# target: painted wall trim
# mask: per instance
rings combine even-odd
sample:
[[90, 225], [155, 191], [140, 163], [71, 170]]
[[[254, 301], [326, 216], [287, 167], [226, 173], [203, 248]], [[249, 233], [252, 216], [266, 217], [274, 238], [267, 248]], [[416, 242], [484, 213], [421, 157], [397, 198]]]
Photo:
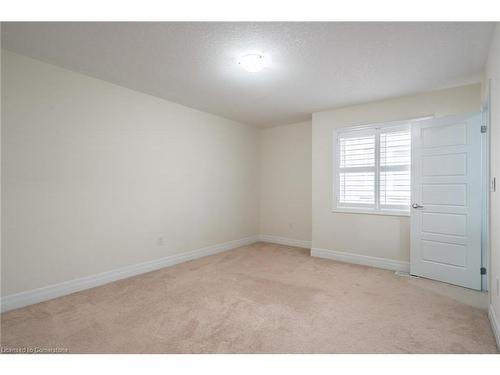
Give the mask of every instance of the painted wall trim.
[[493, 305], [490, 304], [488, 312], [488, 315], [492, 329], [493, 332], [495, 337], [498, 350], [500, 351], [500, 322], [497, 320], [493, 306]]
[[317, 248], [311, 248], [311, 256], [322, 258], [330, 259], [342, 262], [351, 263], [385, 269], [404, 272], [409, 272], [410, 268], [409, 262], [395, 260], [386, 258], [382, 258], [369, 256], [339, 251]]
[[63, 296], [76, 292], [88, 289], [126, 278], [160, 269], [166, 267], [214, 254], [234, 249], [257, 242], [260, 236], [256, 235], [241, 239], [227, 242], [206, 247], [179, 254], [170, 255], [165, 257], [96, 274], [40, 288], [6, 296], [1, 298], [1, 312], [5, 312], [11, 310]]
[[270, 235], [265, 235], [261, 234], [260, 236], [259, 234], [259, 240], [264, 242], [268, 242], [278, 244], [289, 246], [306, 248], [309, 249], [311, 248], [311, 241], [308, 241], [288, 238]]

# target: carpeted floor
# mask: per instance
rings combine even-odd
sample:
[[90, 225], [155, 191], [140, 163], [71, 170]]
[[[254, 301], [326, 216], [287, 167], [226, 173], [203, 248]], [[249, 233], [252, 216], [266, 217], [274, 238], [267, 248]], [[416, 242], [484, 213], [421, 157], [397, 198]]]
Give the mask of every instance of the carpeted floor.
[[310, 257], [308, 250], [264, 243], [260, 243], [174, 266], [3, 314], [1, 318], [2, 348], [24, 347], [65, 348], [74, 353], [497, 353], [495, 342], [485, 310], [461, 302], [413, 282], [411, 278], [395, 276], [393, 272]]

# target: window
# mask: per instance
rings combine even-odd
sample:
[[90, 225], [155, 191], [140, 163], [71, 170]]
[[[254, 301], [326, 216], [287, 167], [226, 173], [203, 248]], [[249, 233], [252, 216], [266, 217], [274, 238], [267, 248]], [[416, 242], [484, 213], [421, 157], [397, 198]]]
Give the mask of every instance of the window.
[[408, 215], [409, 211], [411, 188], [410, 181], [411, 151], [411, 138], [409, 122], [403, 123], [375, 125], [361, 128], [340, 129], [335, 135], [334, 186], [334, 210], [348, 212], [400, 214]]

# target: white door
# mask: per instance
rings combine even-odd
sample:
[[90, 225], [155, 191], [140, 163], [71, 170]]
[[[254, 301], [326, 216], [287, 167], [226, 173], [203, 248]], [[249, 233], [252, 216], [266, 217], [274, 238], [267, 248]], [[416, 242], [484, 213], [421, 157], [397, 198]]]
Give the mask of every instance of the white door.
[[481, 203], [481, 114], [464, 115], [443, 117], [412, 123], [412, 197], [411, 220], [411, 249], [410, 264], [411, 274], [479, 290], [481, 286]]

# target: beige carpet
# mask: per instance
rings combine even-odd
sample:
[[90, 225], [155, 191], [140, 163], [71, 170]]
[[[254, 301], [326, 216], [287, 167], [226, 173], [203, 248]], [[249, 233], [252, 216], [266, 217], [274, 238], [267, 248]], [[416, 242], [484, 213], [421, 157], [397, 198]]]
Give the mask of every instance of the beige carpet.
[[185, 263], [3, 314], [1, 318], [3, 348], [23, 347], [66, 348], [73, 353], [363, 353], [497, 353], [496, 346], [485, 311], [419, 285], [408, 278], [395, 276], [393, 272], [310, 257], [307, 250], [263, 243], [258, 244]]

